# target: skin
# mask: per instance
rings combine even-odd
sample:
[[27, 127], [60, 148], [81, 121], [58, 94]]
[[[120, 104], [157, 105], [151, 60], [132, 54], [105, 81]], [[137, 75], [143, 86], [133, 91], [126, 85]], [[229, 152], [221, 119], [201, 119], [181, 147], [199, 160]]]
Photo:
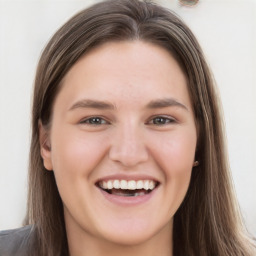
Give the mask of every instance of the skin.
[[[131, 42], [111, 42], [94, 49], [81, 58], [69, 71], [62, 82], [62, 88], [56, 98], [53, 108], [53, 116], [49, 132], [40, 125], [41, 152], [46, 169], [54, 171], [58, 188], [64, 205], [64, 212], [70, 255], [80, 256], [85, 255], [163, 255], [172, 255], [172, 235], [173, 217], [183, 200], [189, 185], [194, 160], [197, 138], [194, 116], [184, 74], [175, 60], [166, 50], [152, 44], [139, 41]], [[128, 177], [148, 175], [160, 183], [150, 200], [136, 205], [120, 205], [107, 200], [94, 183], [109, 175], [124, 175]], [[111, 108], [90, 106], [80, 103], [86, 99], [113, 104]], [[100, 122], [93, 124], [91, 117], [101, 117]], [[167, 99], [172, 99], [171, 104], [159, 104]], [[159, 116], [163, 118], [157, 123]]]

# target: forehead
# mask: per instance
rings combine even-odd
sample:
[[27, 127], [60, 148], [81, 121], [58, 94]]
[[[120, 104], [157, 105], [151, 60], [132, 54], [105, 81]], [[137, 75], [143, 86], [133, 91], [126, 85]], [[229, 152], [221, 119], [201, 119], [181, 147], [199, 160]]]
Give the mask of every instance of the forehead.
[[180, 97], [182, 101], [190, 105], [186, 82], [186, 78], [177, 62], [167, 50], [153, 44], [139, 41], [128, 41], [126, 42], [114, 42], [106, 43], [92, 50], [81, 58], [78, 61], [69, 71], [64, 78], [62, 84], [62, 88], [57, 98], [66, 97], [67, 101], [72, 99], [77, 100], [82, 97], [91, 97], [103, 100], [121, 100], [124, 102], [131, 100], [139, 102], [152, 100], [152, 98], [161, 98], [165, 95]]

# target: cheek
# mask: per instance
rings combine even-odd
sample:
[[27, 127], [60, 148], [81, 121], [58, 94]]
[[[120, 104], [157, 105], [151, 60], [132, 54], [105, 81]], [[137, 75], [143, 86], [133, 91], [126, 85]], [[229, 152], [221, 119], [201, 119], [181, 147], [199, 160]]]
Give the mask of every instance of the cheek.
[[196, 145], [196, 133], [189, 131], [182, 133], [184, 132], [171, 133], [166, 136], [158, 136], [158, 139], [153, 153], [156, 161], [162, 172], [164, 176], [164, 180], [163, 187], [165, 196], [164, 199], [164, 203], [167, 208], [168, 216], [173, 216], [177, 210], [180, 206], [187, 192], [189, 186], [194, 158]]
[[[104, 140], [101, 136], [93, 134], [86, 134], [82, 131], [72, 128], [55, 129], [58, 131], [52, 134], [52, 161], [54, 173], [58, 189], [63, 202], [67, 209], [73, 209], [77, 210], [84, 205], [84, 200], [89, 200], [91, 199], [85, 196], [81, 197], [81, 195], [88, 195], [92, 185], [89, 181], [92, 176], [93, 172], [97, 167], [104, 156], [106, 149], [106, 144], [102, 143]], [[83, 211], [88, 212], [88, 208]]]
[[104, 154], [104, 147], [101, 136], [95, 136], [95, 134], [85, 134], [83, 131], [75, 132], [71, 129], [63, 130], [54, 134], [53, 133], [52, 148], [52, 158], [53, 168], [56, 173], [64, 173], [67, 175], [72, 175], [75, 179], [76, 175], [88, 175], [97, 165], [100, 161]]
[[155, 142], [154, 153], [153, 153], [158, 164], [164, 172], [167, 177], [175, 178], [176, 175], [181, 177], [188, 174], [190, 175], [195, 154], [196, 142], [196, 132], [192, 130], [184, 131], [170, 132], [170, 134], [163, 136], [158, 136], [158, 138]]

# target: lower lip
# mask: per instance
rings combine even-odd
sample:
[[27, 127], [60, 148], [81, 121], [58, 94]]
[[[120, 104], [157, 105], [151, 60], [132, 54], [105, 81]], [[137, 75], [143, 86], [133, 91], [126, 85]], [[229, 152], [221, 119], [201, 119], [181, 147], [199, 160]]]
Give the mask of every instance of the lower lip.
[[147, 202], [154, 196], [158, 188], [158, 187], [154, 189], [154, 190], [147, 194], [139, 196], [130, 197], [120, 196], [112, 194], [110, 194], [107, 192], [99, 188], [98, 188], [101, 193], [104, 197], [104, 198], [112, 203], [122, 206], [134, 206], [146, 203]]

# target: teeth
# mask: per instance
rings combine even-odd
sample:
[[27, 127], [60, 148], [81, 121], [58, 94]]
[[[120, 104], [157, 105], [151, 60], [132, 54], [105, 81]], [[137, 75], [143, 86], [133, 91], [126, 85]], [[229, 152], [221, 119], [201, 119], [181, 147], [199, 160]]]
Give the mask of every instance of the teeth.
[[149, 181], [149, 189], [152, 190], [154, 189], [155, 185], [153, 181]]
[[137, 181], [137, 185], [136, 183], [137, 187], [135, 188], [139, 189], [142, 189], [144, 186], [144, 182], [141, 180]]
[[120, 188], [120, 184], [118, 180], [114, 180], [113, 185], [113, 186], [115, 189], [119, 189]]
[[132, 180], [126, 181], [128, 180], [110, 180], [106, 181], [102, 181], [98, 184], [101, 188], [110, 190], [114, 188], [114, 189], [133, 190], [140, 189], [149, 190], [153, 190], [156, 186], [156, 182], [152, 180], [137, 180], [139, 181]]
[[127, 189], [127, 181], [125, 180], [121, 180], [120, 184], [120, 188], [123, 189]]
[[112, 189], [113, 187], [113, 185], [111, 181], [109, 181], [111, 180], [107, 181], [107, 189]]
[[107, 189], [108, 185], [107, 187], [107, 182], [105, 181], [102, 182], [102, 187]]
[[135, 190], [136, 188], [136, 181], [132, 180], [130, 181], [128, 181], [128, 187], [126, 187], [130, 190]]
[[144, 182], [144, 189], [147, 190], [149, 189], [149, 181], [147, 180], [145, 181]]

